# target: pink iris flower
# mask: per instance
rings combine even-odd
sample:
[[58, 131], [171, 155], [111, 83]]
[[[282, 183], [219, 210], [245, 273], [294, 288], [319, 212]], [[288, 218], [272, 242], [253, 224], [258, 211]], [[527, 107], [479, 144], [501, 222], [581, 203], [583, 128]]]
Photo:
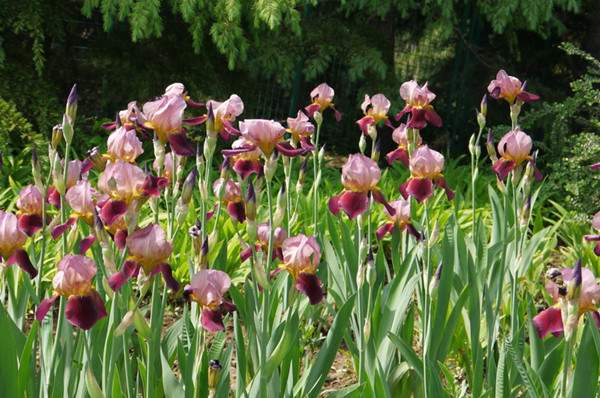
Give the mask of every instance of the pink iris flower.
[[[66, 185], [65, 189], [66, 191], [77, 183], [77, 181], [89, 171], [93, 165], [91, 162], [83, 162], [77, 159], [69, 161], [67, 169], [67, 174]], [[47, 202], [51, 204], [55, 207], [59, 209], [61, 205], [60, 198], [60, 194], [54, 186], [49, 186], [47, 194]], [[57, 186], [57, 180], [53, 183]], [[63, 161], [61, 165], [65, 162]]]
[[42, 194], [36, 186], [32, 185], [28, 185], [21, 190], [17, 202], [19, 228], [29, 236], [32, 236], [43, 227], [43, 203], [44, 199]]
[[[591, 311], [597, 325], [600, 327], [600, 316], [596, 309], [596, 305], [600, 299], [600, 285], [596, 283], [593, 273], [588, 269], [584, 268], [579, 263], [573, 268], [564, 268], [560, 270], [560, 276], [564, 284], [573, 283], [577, 284], [577, 278], [579, 278], [579, 295], [577, 299], [578, 305], [578, 312], [575, 317], [569, 317], [567, 325], [574, 331], [580, 318], [585, 312]], [[565, 286], [560, 285], [554, 281], [551, 280], [546, 283], [546, 289], [553, 299], [554, 305], [542, 311], [533, 318], [533, 323], [541, 339], [550, 333], [556, 336], [560, 336], [564, 331], [564, 321], [561, 309], [561, 301], [565, 300], [568, 293]]]
[[519, 79], [513, 76], [509, 76], [504, 70], [499, 70], [497, 73], [496, 78], [489, 83], [488, 87], [488, 91], [493, 98], [506, 100], [509, 104], [513, 104], [517, 100], [524, 102], [533, 102], [539, 100], [540, 96], [525, 91], [526, 84], [521, 82]]
[[436, 112], [430, 103], [435, 99], [436, 95], [428, 89], [426, 82], [422, 87], [414, 80], [402, 83], [400, 90], [400, 97], [405, 100], [406, 104], [404, 108], [396, 116], [397, 121], [406, 113], [411, 114], [407, 124], [408, 128], [422, 129], [430, 124], [438, 128], [442, 126], [442, 121], [440, 117]]
[[231, 281], [229, 276], [223, 271], [211, 269], [202, 269], [192, 276], [190, 284], [186, 286], [184, 290], [186, 295], [192, 300], [197, 302], [202, 307], [201, 319], [201, 323], [204, 329], [210, 332], [217, 332], [224, 329], [223, 316], [225, 313], [234, 312], [235, 306], [224, 298], [231, 285]]
[[518, 128], [517, 128], [506, 133], [498, 144], [498, 151], [500, 158], [494, 162], [492, 168], [500, 180], [505, 180], [510, 172], [514, 170], [524, 163], [529, 162], [534, 168], [535, 176], [537, 180], [541, 180], [542, 176], [538, 169], [536, 168], [530, 153], [532, 149], [532, 141], [531, 137]]
[[[244, 148], [239, 148], [236, 152], [251, 151], [255, 148], [259, 148], [264, 157], [268, 159], [275, 150], [283, 155], [292, 157], [305, 154], [310, 151], [313, 147], [308, 147], [305, 141], [305, 145], [298, 148], [293, 147], [290, 143], [284, 140], [285, 128], [278, 122], [272, 120], [258, 119], [247, 119], [240, 123], [240, 130], [242, 137], [251, 144]], [[233, 151], [224, 151], [223, 153], [227, 156], [235, 154]]]
[[263, 171], [263, 167], [260, 160], [261, 158], [261, 150], [250, 141], [243, 137], [241, 137], [232, 143], [232, 148], [228, 150], [222, 150], [223, 154], [228, 160], [234, 171], [244, 180], [251, 174], [261, 175]]
[[296, 118], [287, 118], [287, 123], [288, 127], [287, 131], [292, 135], [292, 139], [295, 143], [299, 143], [303, 141], [308, 141], [309, 137], [313, 134], [314, 130], [314, 125], [310, 121], [307, 115], [299, 109]]
[[207, 101], [207, 108], [212, 111], [214, 118], [214, 128], [224, 140], [228, 140], [233, 136], [239, 136], [239, 131], [231, 124], [244, 112], [244, 104], [241, 98], [237, 94], [232, 94], [226, 101], [220, 102], [213, 100]]
[[419, 240], [421, 239], [421, 235], [414, 227], [411, 222], [411, 214], [410, 201], [401, 199], [389, 203], [390, 207], [396, 211], [391, 215], [386, 208], [386, 215], [388, 219], [388, 222], [380, 226], [377, 230], [376, 235], [380, 241], [387, 234], [393, 232], [394, 228], [398, 228], [401, 232], [405, 230]]
[[78, 218], [81, 218], [91, 225], [92, 224], [96, 201], [98, 194], [95, 189], [91, 186], [90, 182], [86, 180], [80, 180], [76, 185], [69, 189], [65, 197], [67, 202], [73, 211], [73, 215]]
[[388, 209], [390, 213], [394, 213], [395, 210], [389, 206], [383, 195], [377, 187], [379, 181], [381, 176], [381, 171], [374, 160], [361, 154], [354, 154], [349, 156], [348, 160], [342, 168], [342, 183], [344, 190], [341, 194], [331, 198], [328, 205], [331, 212], [337, 215], [341, 209], [347, 214], [350, 219], [353, 219], [367, 210], [369, 205], [369, 193], [373, 195], [373, 199], [382, 204]]
[[140, 268], [143, 269], [146, 275], [152, 276], [160, 272], [164, 279], [166, 284], [171, 290], [176, 291], [179, 289], [179, 283], [173, 278], [171, 266], [167, 262], [172, 252], [172, 247], [171, 243], [167, 241], [165, 233], [159, 225], [155, 224], [150, 224], [144, 228], [138, 229], [126, 238], [126, 245], [129, 256], [120, 271], [112, 275], [109, 279], [109, 285], [115, 291], [119, 290], [128, 279], [138, 275]]
[[366, 94], [361, 107], [365, 116], [356, 122], [360, 127], [362, 132], [367, 136], [369, 126], [383, 123], [393, 128], [387, 116], [387, 114], [391, 106], [390, 101], [382, 94], [377, 94], [372, 97]]
[[[410, 156], [409, 151], [409, 147], [408, 128], [405, 123], [401, 123], [398, 127], [394, 129], [392, 136], [393, 141], [399, 146], [394, 150], [386, 155], [387, 162], [391, 165], [393, 162], [398, 160], [407, 167], [409, 167], [409, 160]], [[418, 147], [422, 144], [422, 140], [420, 136], [417, 131], [415, 146]]]
[[101, 208], [100, 215], [103, 222], [109, 226], [126, 213], [128, 205], [135, 199], [145, 199], [148, 197], [159, 196], [162, 189], [168, 184], [167, 178], [148, 175], [141, 169], [137, 166], [121, 160], [114, 162], [109, 162], [98, 181], [98, 186], [101, 191], [109, 195], [111, 199], [99, 204]]
[[[282, 246], [283, 242], [288, 236], [287, 232], [283, 227], [278, 227], [273, 231], [272, 248], [272, 259], [278, 258], [283, 261]], [[257, 241], [255, 245], [255, 250], [267, 253], [268, 249], [269, 237], [271, 228], [268, 223], [263, 223], [258, 225], [257, 230]], [[252, 253], [252, 248], [248, 247], [240, 253], [241, 260], [244, 261], [251, 257]]]
[[242, 192], [240, 184], [230, 179], [219, 178], [213, 182], [213, 194], [218, 198], [222, 189], [222, 202], [224, 203], [229, 214], [234, 220], [241, 223], [245, 221], [245, 207], [242, 198]]
[[342, 114], [337, 110], [335, 108], [333, 101], [335, 90], [326, 83], [322, 83], [312, 90], [310, 94], [311, 100], [311, 104], [304, 108], [309, 116], [310, 117], [314, 117], [315, 112], [320, 111], [318, 112], [323, 113], [326, 109], [330, 108], [334, 110], [335, 117], [338, 122], [341, 120]]
[[127, 129], [123, 126], [118, 128], [109, 136], [107, 144], [108, 146], [108, 151], [107, 156], [111, 161], [122, 160], [130, 163], [134, 163], [137, 157], [141, 155], [144, 151], [143, 150], [142, 143], [137, 136], [136, 129]]
[[148, 102], [143, 105], [143, 112], [145, 120], [144, 127], [154, 130], [159, 140], [164, 143], [169, 142], [173, 151], [179, 155], [184, 156], [193, 156], [195, 152], [194, 146], [187, 137], [185, 129], [183, 127], [183, 117], [184, 111], [187, 105], [185, 99], [185, 88], [183, 84], [179, 83], [174, 83], [166, 88], [165, 94], [155, 101]]
[[36, 311], [36, 320], [42, 321], [51, 307], [60, 295], [68, 299], [65, 310], [65, 318], [74, 326], [84, 330], [89, 330], [98, 321], [107, 315], [104, 303], [98, 293], [94, 288], [92, 283], [97, 271], [96, 266], [93, 260], [87, 257], [80, 255], [66, 255], [58, 264], [58, 271], [53, 279], [54, 294], [50, 297], [43, 300], [42, 301]]
[[301, 234], [285, 239], [282, 244], [283, 263], [279, 267], [285, 270], [291, 275], [295, 282], [295, 286], [297, 290], [305, 294], [313, 305], [319, 303], [323, 299], [324, 295], [320, 280], [316, 274], [317, 268], [320, 262], [321, 252], [320, 248], [315, 238]]
[[5, 261], [7, 265], [17, 264], [24, 271], [28, 273], [33, 280], [37, 275], [37, 271], [33, 266], [29, 258], [27, 253], [23, 248], [27, 240], [27, 236], [19, 227], [18, 217], [11, 213], [0, 210], [0, 260]]
[[432, 196], [434, 185], [444, 189], [448, 199], [450, 200], [454, 197], [454, 193], [448, 187], [442, 173], [444, 165], [444, 156], [437, 151], [430, 149], [427, 145], [423, 145], [414, 151], [410, 159], [409, 168], [412, 176], [404, 183], [400, 187], [401, 194], [406, 199], [410, 196], [414, 197], [418, 202], [423, 202]]

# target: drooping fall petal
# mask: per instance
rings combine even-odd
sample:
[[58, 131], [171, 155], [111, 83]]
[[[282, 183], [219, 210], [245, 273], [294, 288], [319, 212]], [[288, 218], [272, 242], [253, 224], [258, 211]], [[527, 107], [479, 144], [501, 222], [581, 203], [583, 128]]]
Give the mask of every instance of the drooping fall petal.
[[320, 280], [315, 274], [309, 273], [300, 273], [296, 281], [295, 286], [297, 290], [305, 294], [308, 298], [310, 303], [314, 305], [322, 301], [324, 295]]
[[563, 331], [563, 325], [561, 313], [560, 309], [556, 307], [551, 307], [545, 310], [544, 310], [537, 315], [533, 318], [533, 323], [540, 338], [544, 338], [547, 334], [551, 333], [555, 335], [560, 335]]
[[65, 317], [71, 324], [84, 330], [88, 330], [99, 320], [106, 316], [107, 314], [104, 304], [98, 293], [93, 289], [88, 295], [78, 296], [73, 296], [69, 297], [65, 310]]

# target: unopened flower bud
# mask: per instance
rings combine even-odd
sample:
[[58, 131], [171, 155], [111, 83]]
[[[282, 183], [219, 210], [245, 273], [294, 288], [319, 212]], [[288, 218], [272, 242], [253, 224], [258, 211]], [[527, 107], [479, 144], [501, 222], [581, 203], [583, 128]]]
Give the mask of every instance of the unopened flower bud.
[[430, 282], [429, 287], [429, 294], [432, 295], [439, 285], [440, 280], [443, 267], [442, 263], [440, 262]]
[[480, 113], [483, 115], [484, 119], [487, 115], [487, 94], [484, 94], [480, 103]]
[[247, 187], [245, 202], [245, 213], [247, 220], [251, 221], [255, 221], [257, 213], [256, 204], [256, 195], [253, 184], [251, 179], [249, 179]]
[[217, 143], [217, 138], [216, 134], [213, 138], [213, 136], [207, 136], [204, 142], [203, 153], [204, 159], [208, 161], [208, 160], [212, 159]]
[[163, 168], [165, 157], [165, 145], [155, 136], [153, 140], [153, 143], [154, 155], [157, 162], [157, 174], [161, 176]]
[[204, 240], [201, 247], [199, 259], [199, 265], [200, 269], [206, 269], [208, 264], [209, 243], [208, 238], [208, 237], [204, 239]]
[[63, 137], [66, 143], [69, 144], [72, 142], [74, 131], [72, 123], [69, 118], [66, 114], [63, 115], [62, 126], [62, 131]]
[[32, 173], [34, 181], [35, 186], [41, 191], [39, 192], [43, 192], [43, 185], [41, 171], [41, 166], [39, 160], [39, 159], [36, 148], [32, 148]]
[[63, 134], [62, 129], [62, 125], [58, 124], [54, 126], [52, 130], [51, 145], [54, 149], [58, 148], [62, 139]]
[[371, 330], [371, 324], [370, 319], [366, 319], [363, 328], [364, 339], [366, 342], [370, 338]]
[[477, 122], [480, 130], [482, 130], [485, 128], [486, 124], [486, 118], [482, 113], [478, 112], [477, 115]]
[[211, 137], [216, 139], [218, 131], [216, 131], [215, 126], [215, 121], [214, 112], [212, 106], [212, 102], [208, 102], [207, 112], [206, 129], [207, 133], [207, 137]]
[[215, 390], [218, 384], [222, 367], [219, 361], [214, 359], [209, 362], [208, 377], [208, 386], [210, 390]]
[[372, 249], [370, 249], [366, 260], [366, 269], [365, 271], [366, 275], [365, 275], [367, 283], [371, 286], [374, 286], [377, 276], [376, 270], [373, 253]]
[[325, 146], [324, 146], [319, 150], [318, 157], [318, 163], [321, 165], [324, 159], [325, 153]]
[[72, 123], [74, 124], [77, 112], [78, 99], [77, 84], [74, 84], [72, 87], [67, 100], [65, 113]]
[[567, 286], [567, 298], [571, 300], [577, 300], [580, 294], [582, 281], [582, 262], [580, 258], [573, 269], [573, 274], [572, 279], [568, 281]]
[[469, 140], [468, 147], [469, 153], [473, 156], [475, 156], [476, 138], [477, 137], [473, 134], [470, 138]]
[[493, 135], [491, 129], [488, 129], [488, 132], [486, 142], [486, 147], [488, 154], [488, 155], [492, 161], [493, 162], [494, 162], [498, 159], [494, 144], [494, 140]]
[[366, 265], [363, 263], [361, 263], [357, 271], [356, 280], [357, 288], [360, 289], [363, 285], [365, 281], [366, 273]]
[[375, 141], [377, 138], [378, 133], [377, 132], [376, 126], [373, 124], [372, 124], [368, 126], [367, 131], [368, 136], [370, 137], [372, 141]]
[[316, 111], [313, 116], [314, 119], [317, 125], [321, 125], [323, 121], [323, 117], [320, 111]]
[[359, 149], [362, 155], [363, 154], [365, 153], [366, 147], [367, 144], [366, 139], [364, 134], [361, 134], [359, 140]]
[[277, 168], [278, 157], [276, 153], [274, 152], [270, 157], [270, 158], [265, 161], [264, 169], [264, 175], [266, 180], [268, 181], [272, 181], [272, 180]]
[[220, 178], [226, 179], [230, 166], [229, 159], [225, 157], [220, 167]]
[[381, 151], [381, 139], [378, 139], [374, 142], [371, 155], [372, 160], [373, 160], [376, 162], [378, 162], [380, 157]]
[[175, 210], [176, 217], [178, 224], [180, 224], [184, 223], [187, 216], [188, 212], [189, 209], [188, 204], [183, 202], [182, 197], [180, 197], [180, 198], [177, 202]]
[[273, 223], [276, 228], [281, 225], [285, 216], [287, 208], [287, 201], [286, 188], [285, 184], [282, 184], [277, 197], [276, 211], [275, 211]]
[[182, 187], [181, 198], [182, 203], [186, 205], [190, 203], [192, 197], [193, 189], [196, 183], [197, 175], [197, 170], [194, 168], [188, 175], [185, 180]]

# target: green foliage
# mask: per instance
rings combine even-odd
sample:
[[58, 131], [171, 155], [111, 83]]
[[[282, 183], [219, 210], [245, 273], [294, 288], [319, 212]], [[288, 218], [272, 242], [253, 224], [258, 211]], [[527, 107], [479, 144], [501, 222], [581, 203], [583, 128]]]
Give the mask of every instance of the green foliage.
[[0, 140], [3, 144], [2, 150], [6, 153], [8, 151], [16, 154], [26, 147], [32, 148], [30, 146], [44, 147], [44, 140], [42, 135], [34, 130], [30, 122], [19, 112], [14, 104], [0, 97]]

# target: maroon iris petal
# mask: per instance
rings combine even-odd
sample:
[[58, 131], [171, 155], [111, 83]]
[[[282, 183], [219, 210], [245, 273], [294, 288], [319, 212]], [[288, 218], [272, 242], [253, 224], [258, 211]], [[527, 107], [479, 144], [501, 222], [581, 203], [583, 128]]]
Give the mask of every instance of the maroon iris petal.
[[108, 280], [109, 285], [113, 291], [117, 291], [131, 278], [137, 275], [140, 269], [140, 265], [133, 261], [126, 261], [123, 266], [121, 270], [114, 274], [109, 277]]
[[390, 152], [386, 155], [386, 159], [389, 165], [391, 165], [394, 161], [399, 160], [404, 166], [408, 167], [409, 165], [409, 161], [408, 152], [403, 148], [397, 148], [397, 149], [391, 152]]
[[252, 249], [251, 247], [247, 247], [240, 252], [240, 257], [242, 263], [252, 256]]
[[234, 156], [252, 151], [256, 149], [257, 148], [253, 145], [244, 145], [240, 147], [232, 149], [226, 149], [222, 150], [222, 152], [223, 156], [228, 157]]
[[406, 181], [400, 185], [399, 190], [399, 191], [404, 199], [407, 200], [409, 196], [408, 192], [407, 191], [408, 184], [410, 181], [411, 180], [407, 181]]
[[516, 162], [512, 160], [507, 160], [500, 158], [492, 165], [492, 169], [496, 174], [498, 178], [503, 181], [507, 178], [509, 173], [514, 170], [516, 166]]
[[43, 227], [43, 219], [41, 215], [37, 214], [22, 214], [18, 216], [18, 225], [19, 229], [29, 236], [32, 236]]
[[372, 191], [371, 192], [374, 200], [379, 203], [383, 205], [386, 209], [388, 213], [390, 216], [394, 216], [396, 214], [396, 210], [388, 203], [383, 194], [378, 190], [376, 189]]
[[117, 126], [116, 122], [112, 122], [108, 123], [103, 123], [100, 127], [106, 130], [110, 131], [114, 130]]
[[79, 253], [80, 255], [84, 255], [86, 251], [90, 248], [95, 241], [97, 239], [92, 235], [91, 235], [84, 238], [82, 239], [79, 244]]
[[543, 176], [541, 172], [536, 166], [534, 161], [532, 159], [529, 163], [533, 170], [533, 174], [536, 181], [539, 182], [543, 180]]
[[314, 103], [305, 107], [306, 114], [311, 118], [313, 118], [315, 113], [320, 110], [320, 105], [315, 103]]
[[598, 256], [600, 256], [600, 243], [599, 243], [595, 245], [594, 249], [594, 253]]
[[411, 108], [410, 112], [411, 116], [407, 123], [407, 128], [423, 129], [427, 125], [425, 109], [421, 109]]
[[300, 141], [301, 148], [302, 147], [305, 151], [305, 153], [312, 152], [315, 148], [315, 146], [305, 137], [303, 137]]
[[522, 91], [517, 95], [517, 99], [527, 103], [532, 102], [538, 101], [540, 98], [540, 96], [536, 94], [530, 93], [526, 91]]
[[427, 108], [425, 111], [425, 120], [430, 124], [438, 128], [442, 127], [442, 120], [441, 118], [433, 108]]
[[381, 240], [387, 234], [392, 232], [394, 228], [394, 224], [392, 223], [387, 223], [382, 225], [377, 229], [376, 234], [378, 240]]
[[337, 122], [340, 122], [343, 116], [341, 112], [334, 108], [332, 108], [334, 111], [334, 116]]
[[173, 133], [168, 135], [168, 140], [173, 152], [180, 156], [195, 156], [195, 147], [191, 140], [190, 141], [185, 132], [180, 132], [178, 133]]
[[338, 203], [340, 208], [347, 214], [350, 219], [353, 219], [359, 215], [363, 213], [368, 209], [369, 201], [367, 193], [361, 192], [345, 191], [339, 198]]
[[184, 119], [183, 122], [184, 123], [192, 126], [199, 125], [203, 123], [207, 120], [207, 115], [203, 115], [201, 116], [194, 117], [192, 118]]
[[54, 295], [50, 297], [42, 300], [38, 306], [38, 307], [35, 314], [35, 319], [41, 322], [45, 317], [52, 306], [58, 298], [60, 296], [56, 295]]
[[226, 300], [225, 299], [221, 305], [221, 310], [225, 313], [231, 313], [235, 311], [236, 311], [236, 305], [231, 302]]
[[142, 191], [144, 195], [152, 197], [156, 197], [160, 196], [161, 191], [168, 185], [168, 179], [164, 177], [159, 177], [148, 175], [145, 179], [142, 187]]
[[397, 121], [399, 121], [406, 113], [410, 112], [410, 106], [406, 105], [402, 110], [395, 115], [396, 122]]
[[71, 324], [84, 330], [88, 330], [99, 320], [106, 316], [107, 314], [104, 304], [98, 293], [93, 289], [88, 295], [78, 296], [73, 296], [69, 297], [65, 310], [65, 317]]
[[308, 298], [310, 303], [314, 305], [319, 303], [323, 299], [324, 295], [319, 278], [315, 274], [309, 273], [300, 273], [296, 281], [295, 286], [297, 290], [305, 294]]
[[600, 241], [600, 235], [584, 235], [584, 239], [587, 241]]
[[431, 180], [427, 178], [411, 178], [406, 186], [406, 192], [415, 199], [419, 202], [423, 202], [433, 195], [433, 184]]
[[186, 104], [191, 108], [196, 109], [205, 108], [206, 106], [206, 104], [204, 103], [195, 101], [189, 98], [187, 99], [186, 100]]
[[590, 166], [590, 168], [592, 171], [596, 171], [600, 170], [600, 162], [596, 163], [595, 163]]
[[165, 263], [161, 264], [157, 267], [160, 273], [161, 273], [166, 284], [169, 289], [175, 292], [179, 290], [179, 284], [177, 280], [173, 277], [171, 266], [168, 264]]
[[105, 225], [109, 226], [113, 224], [118, 218], [124, 215], [127, 211], [127, 205], [124, 201], [114, 200], [108, 200], [102, 207], [100, 211], [100, 218]]
[[230, 216], [237, 221], [241, 223], [245, 221], [245, 208], [243, 203], [241, 202], [231, 202], [227, 204], [227, 210]]
[[57, 191], [55, 187], [51, 186], [48, 189], [47, 193], [47, 197], [46, 199], [48, 203], [52, 205], [56, 208], [59, 209], [61, 208], [61, 204], [60, 193]]
[[92, 169], [94, 165], [92, 161], [88, 158], [85, 158], [82, 163], [81, 172], [81, 174], [84, 174], [88, 172]]
[[205, 330], [212, 332], [216, 332], [220, 331], [224, 329], [222, 312], [219, 310], [213, 310], [206, 308], [202, 310], [201, 319], [201, 323]]
[[287, 142], [281, 142], [276, 144], [277, 151], [282, 154], [289, 157], [294, 157], [298, 156], [303, 155], [307, 152], [304, 148], [300, 147], [301, 148], [294, 148], [290, 143], [286, 141]]
[[405, 228], [408, 233], [414, 237], [418, 241], [422, 240], [423, 236], [420, 234], [412, 224], [406, 224]]
[[28, 255], [26, 251], [22, 249], [18, 249], [13, 253], [7, 261], [7, 264], [11, 265], [14, 264], [18, 265], [22, 270], [29, 274], [31, 279], [35, 278], [37, 276], [38, 272], [34, 267], [30, 260]]
[[259, 161], [253, 160], [246, 160], [240, 159], [234, 162], [233, 169], [244, 181], [251, 174], [261, 175], [263, 168]]
[[232, 137], [240, 135], [240, 131], [233, 126], [229, 120], [223, 120], [223, 128], [220, 133], [221, 133], [222, 138], [227, 141]]
[[551, 333], [555, 335], [560, 335], [563, 331], [563, 326], [561, 312], [560, 308], [551, 307], [545, 310], [544, 310], [537, 315], [533, 318], [533, 323], [540, 338], [544, 338], [547, 334]]
[[118, 229], [120, 230], [117, 230], [113, 238], [113, 239], [115, 243], [116, 247], [122, 250], [124, 249], [126, 245], [126, 241], [128, 234], [127, 230], [123, 229]]
[[375, 119], [371, 116], [364, 116], [356, 122], [359, 126], [363, 134], [367, 135], [368, 133], [368, 127], [373, 124], [375, 123]]
[[52, 238], [55, 240], [59, 237], [64, 233], [66, 232], [66, 230], [73, 226], [76, 220], [74, 217], [72, 217], [68, 219], [66, 223], [58, 225], [52, 229], [51, 234]]
[[439, 177], [435, 179], [435, 184], [444, 190], [448, 199], [448, 200], [452, 200], [454, 198], [455, 194], [448, 186], [445, 179], [443, 177]]

